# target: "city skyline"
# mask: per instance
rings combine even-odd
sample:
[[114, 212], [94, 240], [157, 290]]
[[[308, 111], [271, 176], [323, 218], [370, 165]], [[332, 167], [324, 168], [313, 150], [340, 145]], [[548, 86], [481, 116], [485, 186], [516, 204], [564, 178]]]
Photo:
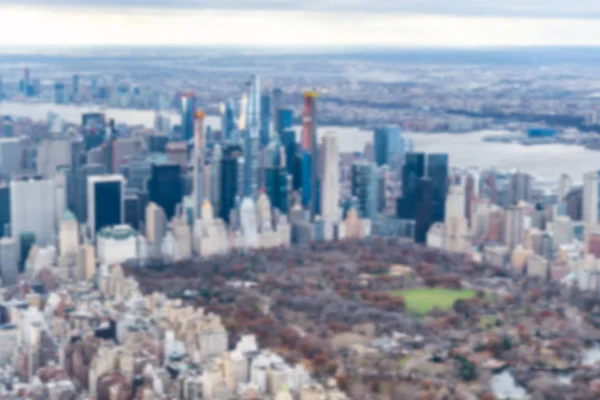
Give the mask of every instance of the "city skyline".
[[600, 45], [600, 6], [591, 2], [576, 5], [568, 5], [555, 1], [539, 6], [532, 6], [516, 0], [500, 5], [463, 2], [450, 6], [432, 2], [425, 5], [414, 1], [397, 5], [359, 1], [345, 2], [341, 11], [338, 2], [256, 1], [240, 4], [231, 1], [205, 8], [203, 2], [185, 1], [173, 6], [163, 6], [152, 0], [129, 3], [116, 8], [116, 3], [110, 1], [89, 5], [74, 1], [45, 2], [32, 0], [18, 3], [13, 0], [2, 0], [0, 4], [0, 46], [115, 45], [211, 45], [269, 47], [308, 47], [315, 48], [332, 46], [435, 47], [556, 46]]

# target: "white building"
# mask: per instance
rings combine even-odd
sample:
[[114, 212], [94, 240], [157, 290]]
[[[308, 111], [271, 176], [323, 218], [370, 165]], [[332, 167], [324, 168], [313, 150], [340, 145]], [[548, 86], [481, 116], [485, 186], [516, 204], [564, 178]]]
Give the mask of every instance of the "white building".
[[53, 178], [57, 172], [59, 166], [70, 166], [72, 161], [72, 141], [68, 138], [53, 138], [51, 139], [45, 139], [41, 140], [37, 147], [37, 155], [36, 162], [38, 175], [48, 178]]
[[327, 133], [323, 139], [322, 143], [323, 159], [324, 162], [321, 195], [321, 215], [324, 222], [325, 231], [324, 240], [332, 240], [334, 235], [334, 225], [339, 222], [340, 218], [339, 195], [340, 197], [340, 159], [338, 142], [336, 134], [331, 133]]
[[146, 217], [146, 237], [149, 243], [150, 249], [151, 256], [158, 256], [162, 251], [162, 242], [167, 230], [167, 218], [163, 209], [155, 203], [151, 201], [145, 209]]
[[24, 232], [31, 232], [35, 234], [37, 244], [43, 246], [54, 243], [55, 237], [55, 219], [54, 190], [54, 180], [36, 179], [28, 180], [14, 180], [10, 182], [11, 225], [12, 237], [19, 238], [20, 234]]
[[116, 175], [110, 175], [88, 176], [87, 181], [88, 222], [88, 226], [93, 236], [101, 229], [105, 227], [118, 225], [124, 223], [125, 207], [124, 209], [125, 190], [126, 182], [122, 175], [114, 174]]
[[172, 232], [174, 239], [174, 243], [173, 260], [177, 262], [178, 261], [186, 260], [192, 257], [192, 235], [191, 230], [187, 222], [187, 217], [183, 215], [181, 216], [175, 216], [172, 220], [171, 227], [172, 225]]
[[230, 250], [229, 239], [227, 228], [223, 220], [219, 218], [214, 218], [214, 212], [210, 201], [205, 201], [201, 212], [202, 218], [195, 220], [194, 229], [194, 252], [201, 257], [207, 257], [228, 254]]
[[75, 216], [71, 211], [65, 210], [59, 224], [59, 255], [62, 257], [75, 257], [77, 253], [79, 245], [79, 225]]
[[467, 250], [468, 246], [467, 236], [468, 232], [468, 222], [465, 215], [466, 201], [465, 191], [463, 185], [452, 185], [449, 190], [446, 200], [445, 209], [445, 220], [444, 227], [445, 233], [444, 248], [449, 251], [462, 253]]
[[130, 259], [134, 259], [138, 257], [138, 240], [136, 231], [132, 229], [129, 225], [119, 225], [111, 227], [106, 227], [98, 232], [96, 244], [97, 250], [97, 258], [101, 264], [110, 264], [121, 263]]

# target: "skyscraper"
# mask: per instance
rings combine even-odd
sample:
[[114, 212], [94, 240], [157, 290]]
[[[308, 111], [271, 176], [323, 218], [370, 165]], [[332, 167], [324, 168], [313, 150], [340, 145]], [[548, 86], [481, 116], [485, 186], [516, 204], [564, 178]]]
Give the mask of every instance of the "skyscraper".
[[243, 170], [239, 170], [239, 159], [243, 158], [242, 148], [237, 145], [230, 145], [224, 148], [221, 164], [221, 182], [220, 187], [221, 197], [220, 195], [221, 205], [219, 215], [220, 218], [229, 223], [231, 210], [235, 207], [239, 191], [239, 175], [243, 173]]
[[415, 241], [418, 243], [426, 243], [427, 234], [433, 222], [433, 204], [434, 190], [432, 180], [428, 177], [421, 177], [418, 182], [415, 199], [416, 201], [416, 212]]
[[293, 119], [294, 117], [292, 109], [282, 109], [277, 109], [276, 128], [277, 133], [281, 136], [284, 132], [293, 129]]
[[61, 82], [56, 82], [54, 85], [54, 100], [55, 104], [65, 104], [67, 100], [67, 96], [65, 86], [65, 84]]
[[194, 126], [194, 132], [193, 173], [193, 185], [194, 207], [194, 218], [197, 219], [201, 218], [202, 207], [207, 195], [204, 192], [204, 155], [205, 143], [204, 120], [205, 113], [201, 111], [197, 111], [195, 115]]
[[120, 175], [103, 175], [101, 176], [92, 176], [88, 177], [87, 185], [88, 215], [88, 226], [93, 236], [104, 227], [113, 226], [123, 224], [125, 211], [124, 210], [125, 186], [124, 178]]
[[289, 129], [280, 133], [280, 140], [285, 150], [286, 169], [289, 174], [293, 174], [294, 170], [294, 160], [296, 156], [296, 134], [293, 129]]
[[377, 217], [378, 190], [377, 190], [379, 178], [377, 168], [375, 164], [364, 161], [354, 163], [352, 167], [352, 195], [357, 199], [358, 205], [357, 210], [361, 218], [369, 219], [373, 221]]
[[210, 165], [210, 203], [212, 203], [214, 215], [220, 215], [221, 199], [221, 173], [222, 161], [223, 155], [221, 146], [219, 144], [215, 144], [214, 148], [213, 146], [212, 159]]
[[164, 210], [166, 215], [169, 220], [175, 215], [176, 205], [182, 201], [183, 195], [183, 185], [181, 173], [181, 168], [179, 164], [153, 164], [151, 172], [151, 177], [148, 183], [148, 188], [149, 200], [154, 202]]
[[427, 175], [431, 180], [433, 188], [433, 215], [432, 213], [433, 222], [443, 222], [445, 218], [445, 202], [448, 190], [448, 178], [449, 174], [448, 165], [448, 154], [429, 154], [427, 160]]
[[43, 246], [54, 243], [55, 235], [55, 218], [54, 185], [53, 180], [47, 179], [27, 179], [25, 180], [14, 180], [10, 182], [11, 233], [13, 237], [17, 237], [24, 232], [29, 231], [34, 233], [38, 244]]
[[388, 165], [394, 169], [400, 167], [404, 153], [404, 142], [398, 127], [388, 126], [374, 129], [374, 160], [378, 166]]
[[263, 93], [260, 98], [261, 103], [260, 106], [260, 147], [263, 148], [269, 144], [270, 138], [271, 111], [271, 99], [268, 93]]
[[106, 134], [106, 124], [105, 115], [101, 113], [86, 113], [82, 115], [82, 130], [85, 150], [89, 150], [98, 146], [104, 143]]
[[234, 102], [230, 99], [222, 105], [222, 132], [224, 140], [231, 140], [234, 131], [237, 130], [237, 125], [235, 119], [235, 106]]
[[303, 175], [306, 173], [310, 178], [302, 179], [305, 182], [310, 179], [310, 185], [303, 185], [303, 191], [308, 190], [310, 193], [303, 193], [303, 198], [308, 198], [309, 202], [308, 206], [312, 221], [318, 213], [320, 205], [319, 195], [320, 189], [320, 180], [319, 175], [320, 171], [319, 164], [319, 152], [317, 138], [317, 109], [316, 100], [318, 95], [315, 91], [304, 92], [303, 122], [302, 139], [302, 147], [305, 154], [303, 158]]
[[251, 197], [257, 200], [258, 192], [259, 141], [261, 106], [261, 98], [260, 78], [255, 74], [248, 84], [248, 99], [246, 120], [247, 118], [245, 137], [244, 160], [245, 158], [244, 187], [243, 189], [245, 197]]
[[146, 216], [146, 237], [151, 247], [151, 254], [154, 258], [160, 256], [162, 247], [162, 242], [167, 230], [167, 219], [164, 210], [155, 203], [152, 202], [147, 205], [145, 212]]
[[593, 171], [585, 174], [584, 177], [583, 200], [583, 221], [587, 227], [596, 227], [600, 221], [600, 171]]
[[283, 91], [279, 88], [274, 88], [272, 92], [271, 112], [274, 117], [274, 125], [278, 134], [282, 131], [278, 131], [279, 123], [279, 115], [278, 111], [282, 108], [282, 97]]
[[181, 128], [181, 134], [183, 139], [187, 141], [191, 139], [194, 135], [194, 130], [196, 107], [196, 98], [194, 94], [188, 92], [186, 93], [182, 93], [180, 97]]
[[408, 153], [402, 169], [402, 197], [398, 199], [397, 208], [397, 216], [402, 219], [416, 219], [417, 196], [417, 192], [419, 184], [419, 180], [425, 175], [425, 154], [421, 153]]

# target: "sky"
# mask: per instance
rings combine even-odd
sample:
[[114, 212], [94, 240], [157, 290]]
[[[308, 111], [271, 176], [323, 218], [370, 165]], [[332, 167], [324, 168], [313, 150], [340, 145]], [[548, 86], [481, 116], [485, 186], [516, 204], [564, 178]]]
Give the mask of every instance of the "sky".
[[553, 46], [600, 46], [600, 0], [298, 0], [0, 0], [0, 47], [15, 46], [146, 45], [196, 45], [274, 47], [352, 47], [357, 46], [428, 47]]

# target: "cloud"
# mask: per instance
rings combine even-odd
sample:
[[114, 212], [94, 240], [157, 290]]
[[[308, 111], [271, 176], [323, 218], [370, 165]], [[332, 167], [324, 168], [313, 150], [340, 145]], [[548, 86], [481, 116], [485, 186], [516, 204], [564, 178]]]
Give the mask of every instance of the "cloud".
[[600, 18], [600, 0], [577, 0], [573, 1], [559, 0], [0, 0], [0, 5], [6, 5], [81, 8], [105, 8], [125, 10], [130, 9], [171, 9], [175, 10], [188, 9], [204, 10], [208, 9], [225, 10], [269, 10], [276, 11], [291, 10], [337, 12], [424, 14], [431, 14], [473, 16], [526, 17], [575, 18]]

